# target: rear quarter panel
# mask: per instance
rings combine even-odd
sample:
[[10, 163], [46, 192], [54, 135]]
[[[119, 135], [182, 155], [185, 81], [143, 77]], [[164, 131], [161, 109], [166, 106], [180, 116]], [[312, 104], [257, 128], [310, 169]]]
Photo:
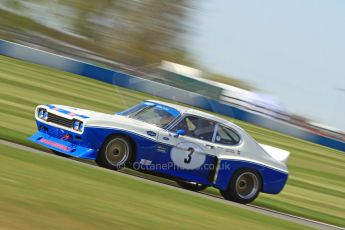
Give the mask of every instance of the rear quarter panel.
[[220, 160], [218, 175], [215, 183], [215, 187], [223, 190], [227, 189], [228, 185], [229, 185], [234, 174], [237, 170], [245, 168], [257, 171], [261, 177], [262, 181], [262, 192], [266, 193], [275, 194], [279, 193], [282, 190], [286, 183], [288, 176], [286, 172], [271, 168], [267, 166], [252, 162], [241, 160], [230, 159]]

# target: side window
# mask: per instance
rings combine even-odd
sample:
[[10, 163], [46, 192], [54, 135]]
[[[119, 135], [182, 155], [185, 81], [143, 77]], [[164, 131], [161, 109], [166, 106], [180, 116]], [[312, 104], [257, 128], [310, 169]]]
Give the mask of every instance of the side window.
[[219, 125], [217, 131], [215, 141], [215, 143], [226, 145], [235, 145], [239, 143], [240, 141], [240, 137], [236, 132], [229, 128]]
[[176, 131], [181, 129], [185, 130], [185, 135], [187, 136], [196, 138], [207, 141], [212, 141], [213, 136], [215, 127], [215, 122], [213, 121], [194, 116], [189, 116], [187, 117], [186, 117], [174, 126], [171, 130], [172, 132], [176, 132]]

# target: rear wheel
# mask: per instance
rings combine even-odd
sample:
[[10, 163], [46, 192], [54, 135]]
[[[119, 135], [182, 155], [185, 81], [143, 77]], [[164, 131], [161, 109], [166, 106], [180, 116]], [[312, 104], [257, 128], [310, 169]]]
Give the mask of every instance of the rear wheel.
[[196, 192], [201, 191], [207, 188], [209, 186], [201, 184], [192, 182], [182, 181], [176, 181], [177, 184], [181, 187], [188, 190], [194, 191]]
[[130, 160], [132, 157], [132, 148], [131, 143], [128, 138], [119, 136], [111, 136], [106, 140], [97, 156], [96, 163], [103, 167], [116, 170], [120, 169], [126, 165]]
[[241, 169], [235, 173], [230, 183], [230, 184], [226, 190], [220, 190], [220, 192], [225, 199], [244, 204], [249, 203], [256, 199], [256, 198], [261, 190], [261, 178], [259, 174], [255, 171], [250, 169]]

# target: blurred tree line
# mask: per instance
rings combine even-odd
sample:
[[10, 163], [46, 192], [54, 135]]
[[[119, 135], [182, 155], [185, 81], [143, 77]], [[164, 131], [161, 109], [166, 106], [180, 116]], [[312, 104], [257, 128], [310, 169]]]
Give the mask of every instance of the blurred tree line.
[[[197, 66], [187, 49], [186, 36], [192, 32], [192, 15], [198, 9], [197, 1], [193, 0], [99, 0], [95, 1], [79, 0], [56, 0], [52, 1], [40, 0], [3, 0], [0, 4], [0, 12], [2, 20], [0, 22], [0, 36], [6, 39], [16, 39], [17, 34], [27, 34], [32, 37], [40, 35], [42, 39], [49, 38], [87, 50], [104, 58], [135, 67], [158, 63], [162, 60], [166, 60], [190, 66]], [[213, 79], [227, 83], [233, 83], [237, 86], [249, 88], [243, 82], [218, 75], [214, 75]], [[13, 33], [6, 33], [4, 28], [10, 28]]]
[[171, 1], [153, 0], [136, 1], [114, 0], [109, 0], [87, 1], [79, 0], [75, 1], [61, 0], [62, 4], [69, 4], [72, 8], [76, 9], [76, 15], [73, 21], [73, 29], [79, 34], [90, 38], [100, 44], [104, 44], [113, 50], [113, 58], [125, 63], [135, 66], [140, 66], [159, 62], [162, 60], [180, 61], [187, 62], [189, 58], [184, 46], [184, 41], [183, 36], [190, 31], [187, 25], [188, 16], [195, 7], [193, 0], [175, 0]]
[[[189, 58], [184, 45], [185, 44], [183, 36], [190, 31], [187, 25], [188, 16], [194, 9], [194, 0], [174, 0], [170, 1], [154, 0], [135, 0], [131, 1], [121, 0], [99, 0], [95, 1], [75, 0], [61, 0], [53, 1], [35, 0], [26, 1], [12, 0], [6, 0], [3, 4], [9, 9], [14, 9], [20, 14], [10, 18], [6, 23], [16, 27], [22, 27], [22, 29], [39, 29], [37, 32], [54, 37], [55, 34], [47, 28], [43, 28], [46, 22], [42, 21], [30, 28], [25, 24], [29, 24], [20, 22], [27, 20], [12, 19], [29, 10], [37, 12], [37, 19], [34, 15], [30, 17], [34, 21], [38, 21], [39, 15], [48, 8], [55, 7], [55, 17], [48, 20], [63, 20], [67, 25], [65, 28], [70, 32], [81, 37], [80, 40], [87, 40], [88, 43], [79, 43], [87, 49], [91, 47], [97, 52], [101, 52], [106, 57], [127, 64], [134, 66], [139, 66], [149, 64], [156, 63], [162, 60], [168, 60], [178, 62], [189, 62]], [[67, 43], [71, 37], [66, 34], [64, 39]], [[56, 31], [60, 33], [60, 40], [62, 35], [61, 31]], [[2, 15], [6, 16], [5, 12], [1, 12]], [[38, 25], [42, 23], [43, 27]]]

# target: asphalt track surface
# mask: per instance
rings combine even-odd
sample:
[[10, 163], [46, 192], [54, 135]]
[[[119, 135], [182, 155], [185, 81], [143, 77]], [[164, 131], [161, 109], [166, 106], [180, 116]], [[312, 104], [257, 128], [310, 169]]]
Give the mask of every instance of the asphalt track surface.
[[[148, 177], [143, 173], [135, 173], [135, 175], [129, 170], [124, 171], [113, 171], [113, 173], [117, 173], [123, 176], [131, 178], [140, 181], [142, 181], [164, 187], [168, 187], [179, 191], [191, 194], [218, 202], [222, 203], [225, 205], [229, 205], [241, 208], [260, 213], [281, 219], [293, 222], [317, 229], [334, 230], [345, 230], [345, 228], [343, 228], [329, 224], [316, 221], [301, 217], [296, 216], [273, 210], [249, 204], [245, 205], [232, 202], [224, 199], [220, 196], [214, 195], [209, 193], [201, 192], [194, 192], [180, 188], [173, 181], [169, 182], [159, 182], [154, 180], [152, 176]], [[47, 155], [47, 153], [47, 152], [39, 150], [29, 147], [0, 139], [0, 144], [16, 148], [22, 150], [34, 153], [43, 154]], [[67, 160], [76, 159], [75, 163], [86, 165], [89, 167], [96, 167], [102, 170], [110, 170], [108, 169], [102, 168], [94, 164], [90, 163], [90, 161], [85, 161], [74, 158], [66, 158], [62, 157], [52, 154], [48, 154], [52, 157], [58, 157]]]

